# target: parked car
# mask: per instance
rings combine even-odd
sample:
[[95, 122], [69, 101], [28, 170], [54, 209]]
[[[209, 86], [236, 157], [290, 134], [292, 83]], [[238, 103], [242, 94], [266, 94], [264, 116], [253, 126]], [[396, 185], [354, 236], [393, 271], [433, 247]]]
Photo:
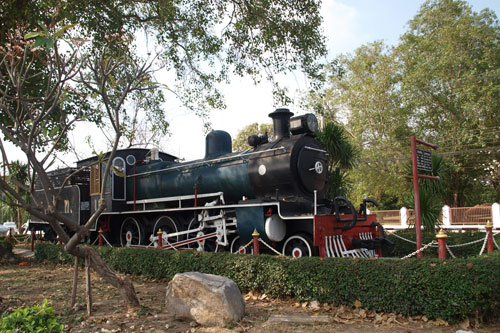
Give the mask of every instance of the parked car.
[[13, 234], [19, 234], [19, 231], [15, 222], [5, 222], [4, 221], [3, 226], [7, 228], [8, 229], [6, 230], [13, 229]]

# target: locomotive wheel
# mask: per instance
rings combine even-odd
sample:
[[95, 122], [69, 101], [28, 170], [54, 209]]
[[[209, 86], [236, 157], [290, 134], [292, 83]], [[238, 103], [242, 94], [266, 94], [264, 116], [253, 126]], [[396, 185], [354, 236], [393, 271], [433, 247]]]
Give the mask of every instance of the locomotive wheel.
[[[188, 248], [197, 248], [201, 245], [203, 245], [203, 251], [212, 252], [217, 252], [219, 248], [216, 238], [209, 238], [211, 239], [204, 240], [200, 242], [202, 244], [196, 243], [197, 242], [188, 244]], [[187, 235], [188, 239], [194, 238], [206, 234], [214, 232], [216, 228], [210, 228], [210, 230], [206, 230], [209, 228], [205, 228], [202, 230], [189, 232]], [[194, 229], [198, 229], [200, 225], [199, 221], [197, 221], [197, 218], [193, 217], [190, 221], [188, 227], [188, 232]]]
[[120, 242], [121, 246], [127, 246], [128, 244], [133, 245], [142, 245], [142, 240], [143, 234], [140, 226], [136, 219], [132, 217], [127, 217], [123, 222], [120, 231]]
[[230, 252], [233, 253], [238, 254], [242, 254], [253, 253], [253, 249], [250, 247], [243, 248], [243, 245], [239, 236], [235, 236], [231, 242], [230, 247]]
[[297, 258], [301, 257], [312, 256], [313, 252], [312, 243], [310, 240], [310, 237], [304, 234], [295, 234], [297, 235], [290, 236], [285, 242], [283, 246], [283, 255], [292, 257]]
[[168, 236], [168, 234], [174, 233], [178, 233], [178, 226], [176, 222], [172, 217], [168, 216], [160, 216], [156, 221], [154, 228], [154, 236], [157, 236], [158, 229], [161, 229], [163, 233], [162, 234], [162, 243], [164, 246], [170, 243], [171, 244], [179, 241], [179, 236]]

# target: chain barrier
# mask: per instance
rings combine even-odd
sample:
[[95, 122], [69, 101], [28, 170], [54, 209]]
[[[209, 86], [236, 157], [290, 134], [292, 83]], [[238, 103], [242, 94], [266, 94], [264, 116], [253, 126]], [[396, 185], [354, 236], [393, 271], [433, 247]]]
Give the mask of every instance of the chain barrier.
[[404, 257], [400, 258], [401, 260], [406, 259], [411, 257], [419, 253], [432, 246], [433, 245], [437, 245], [437, 241], [435, 240], [433, 240], [433, 241], [426, 245], [420, 249], [415, 251]]
[[395, 236], [395, 237], [408, 242], [414, 244], [416, 244], [416, 242], [412, 241], [400, 236], [395, 233], [390, 234], [393, 236]]
[[484, 239], [482, 238], [478, 239], [477, 240], [462, 244], [449, 245], [450, 248], [459, 247], [461, 247], [470, 245], [478, 243], [482, 241], [484, 241]]
[[[448, 252], [453, 259], [457, 257], [452, 253], [451, 248], [455, 248], [467, 246], [482, 242], [483, 244], [481, 249], [479, 255], [482, 255], [486, 247], [488, 235], [488, 231], [483, 239], [482, 238], [462, 244], [458, 244], [450, 245], [446, 244], [446, 248]], [[424, 247], [419, 250], [412, 253], [406, 256], [400, 259], [405, 259], [411, 257], [429, 247], [437, 247], [437, 241], [433, 241]], [[395, 237], [410, 243], [415, 244], [417, 243], [413, 241], [400, 236], [394, 233], [390, 234]], [[497, 249], [500, 249], [500, 247], [496, 241], [495, 236], [500, 233], [496, 233], [498, 234], [492, 235], [493, 242]]]
[[281, 256], [283, 256], [283, 254], [279, 252], [271, 246], [264, 241], [263, 239], [259, 238], [259, 241], [263, 243], [266, 246], [272, 251], [278, 255]]

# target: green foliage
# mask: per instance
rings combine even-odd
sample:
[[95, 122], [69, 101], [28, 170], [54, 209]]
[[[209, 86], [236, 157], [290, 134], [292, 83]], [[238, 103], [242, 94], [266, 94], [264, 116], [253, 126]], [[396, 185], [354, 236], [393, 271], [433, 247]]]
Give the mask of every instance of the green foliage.
[[[192, 271], [222, 275], [234, 280], [242, 291], [255, 291], [265, 293], [273, 297], [293, 297], [300, 301], [316, 300], [352, 306], [356, 300], [360, 300], [364, 308], [380, 311], [400, 313], [404, 315], [424, 315], [431, 319], [439, 318], [452, 322], [459, 322], [468, 316], [483, 315], [485, 320], [499, 310], [500, 298], [497, 291], [500, 287], [500, 257], [498, 252], [484, 257], [441, 261], [436, 259], [408, 260], [383, 259], [371, 260], [344, 258], [325, 258], [311, 257], [297, 259], [264, 255], [256, 256], [225, 253], [202, 253], [194, 251], [169, 251], [104, 247], [98, 250], [103, 259], [114, 269], [122, 273], [141, 275], [149, 277], [170, 279], [177, 273]], [[49, 259], [55, 263], [67, 262], [64, 255], [55, 254], [63, 251], [63, 247], [47, 244], [41, 244], [37, 246], [35, 255], [38, 260]]]
[[447, 205], [454, 207], [472, 205], [500, 200], [500, 156], [498, 150], [500, 118], [498, 117], [500, 84], [498, 78], [500, 63], [500, 25], [493, 11], [485, 10], [475, 14], [467, 2], [458, 0], [429, 0], [424, 3], [413, 19], [408, 22], [408, 28], [396, 46], [389, 47], [378, 41], [359, 47], [353, 54], [340, 56], [328, 66], [325, 75], [328, 83], [319, 91], [312, 92], [306, 104], [325, 119], [342, 121], [353, 136], [355, 145], [361, 149], [361, 164], [349, 174], [354, 187], [350, 197], [359, 202], [366, 195], [386, 204], [383, 208], [401, 207], [410, 191], [404, 179], [406, 162], [410, 159], [410, 135], [416, 135], [419, 139], [438, 144], [438, 151], [450, 161], [450, 171], [444, 175], [442, 198]]
[[233, 151], [243, 151], [253, 148], [248, 145], [248, 137], [252, 135], [259, 135], [263, 136], [268, 135], [268, 137], [271, 137], [273, 132], [273, 124], [262, 124], [254, 123], [249, 125], [248, 125], [238, 132], [237, 136], [233, 139], [232, 146]]
[[[17, 205], [17, 200], [12, 197], [9, 193], [0, 193], [0, 211], [1, 221], [7, 220], [16, 222], [18, 230], [21, 230], [22, 224], [28, 220], [30, 216], [27, 212]], [[22, 186], [29, 187], [28, 169], [27, 164], [17, 161], [13, 161], [6, 166], [10, 173], [4, 178], [10, 186], [17, 189], [18, 193], [22, 196], [24, 200], [29, 201], [30, 195]]]
[[12, 256], [12, 254], [13, 244], [6, 238], [0, 238], [0, 258], [7, 256]]
[[496, 16], [490, 9], [475, 13], [467, 2], [455, 0], [429, 0], [424, 3], [415, 17], [408, 22], [408, 30], [402, 37], [395, 51], [395, 56], [401, 65], [401, 93], [404, 106], [414, 111], [411, 118], [416, 131], [423, 139], [439, 144], [442, 150], [447, 152], [455, 167], [455, 173], [450, 174], [450, 192], [447, 196], [446, 203], [452, 206], [462, 206], [479, 202], [467, 202], [467, 193], [478, 189], [478, 179], [494, 187], [498, 179], [498, 154], [497, 149], [490, 152], [489, 148], [499, 142], [498, 129], [500, 121], [497, 115], [500, 104], [498, 93], [500, 86], [497, 78], [500, 65], [500, 46], [498, 42], [500, 35], [500, 26]]
[[[447, 164], [443, 157], [433, 154], [432, 157], [432, 172], [419, 171], [420, 174], [426, 174], [432, 176], [437, 176], [441, 179], [437, 181], [425, 179], [419, 179], [419, 189], [421, 216], [421, 225], [427, 230], [434, 231], [436, 227], [441, 224], [440, 218], [443, 204], [444, 205], [443, 197], [445, 192], [445, 186], [443, 180], [449, 171]], [[412, 190], [404, 204], [404, 206], [414, 209], [415, 204], [413, 191]], [[412, 188], [412, 168], [410, 162], [407, 166], [407, 180], [408, 188]]]
[[31, 307], [21, 308], [16, 309], [14, 312], [4, 315], [0, 318], [0, 331], [7, 333], [21, 332], [26, 333], [43, 333], [48, 332], [53, 333], [58, 332], [62, 332], [64, 328], [63, 324], [58, 323], [54, 310], [45, 299], [41, 305], [35, 305]]
[[[263, 78], [272, 79], [275, 74], [299, 69], [313, 79], [318, 79], [320, 66], [317, 60], [326, 55], [325, 39], [321, 32], [320, 1], [291, 1], [273, 0], [246, 2], [221, 0], [163, 1], [130, 0], [118, 1], [67, 1], [47, 0], [34, 2], [26, 1], [7, 0], [0, 3], [0, 14], [7, 19], [0, 28], [0, 41], [4, 41], [4, 34], [21, 26], [41, 43], [50, 44], [53, 39], [45, 36], [42, 30], [45, 26], [63, 32], [74, 24], [79, 36], [91, 42], [89, 48], [99, 50], [109, 45], [118, 52], [126, 45], [134, 47], [134, 53], [138, 54], [134, 36], [142, 33], [152, 49], [158, 50], [159, 59], [172, 74], [166, 88], [187, 107], [203, 116], [207, 116], [207, 110], [224, 108], [223, 97], [217, 84], [228, 81], [230, 72], [240, 76], [251, 76], [257, 83]], [[289, 104], [284, 90], [276, 84], [274, 95], [281, 104]]]
[[329, 176], [328, 180], [327, 197], [332, 199], [338, 196], [345, 196], [348, 190], [350, 184], [347, 178], [348, 171], [354, 167], [359, 156], [359, 150], [350, 143], [346, 132], [343, 126], [332, 122], [325, 124], [324, 128], [316, 133], [316, 137], [327, 152], [329, 157], [328, 166]]

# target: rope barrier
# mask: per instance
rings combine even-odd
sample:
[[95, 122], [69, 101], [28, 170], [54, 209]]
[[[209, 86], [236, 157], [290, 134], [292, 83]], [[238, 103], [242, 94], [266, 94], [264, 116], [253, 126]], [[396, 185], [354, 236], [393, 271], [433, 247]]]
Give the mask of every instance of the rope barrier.
[[496, 241], [494, 236], [495, 236], [497, 235], [493, 235], [492, 240], [493, 238], [493, 242], [496, 247], [496, 248], [500, 250], [500, 248]]
[[457, 258], [456, 257], [452, 252], [449, 246], [447, 245], [446, 244], [446, 248], [448, 252], [453, 259]]
[[479, 256], [481, 256], [485, 249], [486, 248], [487, 240], [489, 232], [486, 232], [486, 236], [485, 236], [483, 244], [479, 254]]
[[238, 253], [239, 251], [239, 250], [247, 248], [247, 247], [253, 243], [253, 239], [249, 241], [246, 245], [242, 246], [238, 249]]
[[283, 254], [279, 252], [271, 246], [266, 243], [263, 239], [259, 238], [260, 243], [261, 242], [271, 250], [275, 253], [280, 256], [283, 256]]
[[[13, 238], [17, 243], [18, 244], [23, 244], [27, 242], [29, 240], [30, 236], [31, 235], [24, 234], [26, 235], [22, 235], [22, 237], [19, 237], [21, 235], [17, 235], [19, 236], [17, 237], [13, 236]], [[21, 238], [21, 240], [17, 239], [20, 238]]]

